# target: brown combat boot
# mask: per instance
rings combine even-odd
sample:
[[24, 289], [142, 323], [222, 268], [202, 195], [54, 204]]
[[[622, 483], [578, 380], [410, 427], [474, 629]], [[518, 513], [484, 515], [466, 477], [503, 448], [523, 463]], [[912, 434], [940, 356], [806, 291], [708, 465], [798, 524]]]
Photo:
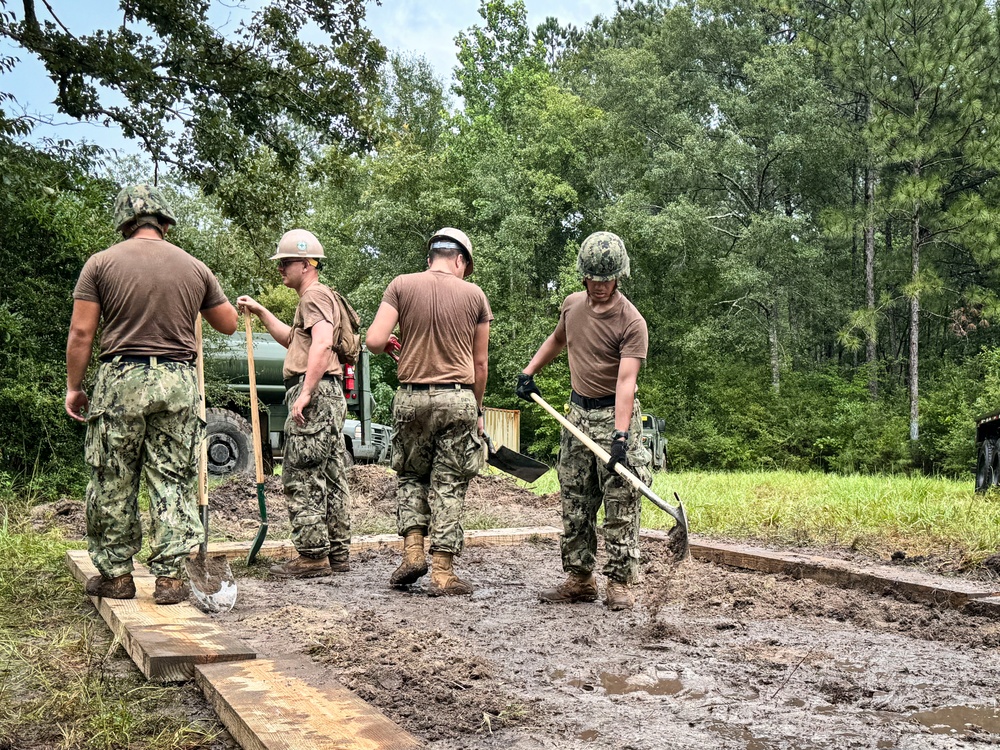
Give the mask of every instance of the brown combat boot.
[[346, 572], [350, 571], [349, 557], [335, 557], [331, 554], [328, 558], [331, 572], [335, 573]]
[[593, 572], [586, 575], [581, 575], [574, 573], [570, 573], [566, 580], [554, 588], [544, 590], [539, 593], [539, 599], [544, 602], [555, 603], [592, 602], [597, 600], [598, 596], [597, 582]]
[[630, 610], [634, 608], [634, 595], [630, 586], [624, 583], [608, 580], [606, 588], [606, 605], [608, 609], [613, 611]]
[[467, 595], [471, 594], [475, 588], [471, 584], [458, 578], [455, 574], [453, 568], [453, 553], [437, 551], [432, 551], [432, 567], [431, 578], [427, 593], [431, 596], [444, 596]]
[[128, 573], [109, 579], [99, 575], [88, 578], [85, 587], [85, 591], [88, 595], [106, 598], [127, 600], [135, 597], [136, 591], [132, 574]]
[[165, 605], [176, 604], [187, 600], [190, 592], [188, 584], [183, 579], [161, 576], [156, 578], [155, 587], [153, 598], [155, 603], [159, 605]]
[[310, 578], [330, 575], [332, 571], [328, 557], [314, 558], [306, 557], [300, 554], [299, 556], [282, 564], [278, 564], [270, 567], [269, 572], [274, 575], [283, 578]]
[[424, 533], [420, 530], [412, 530], [405, 535], [403, 559], [400, 565], [390, 576], [390, 586], [405, 586], [415, 582], [429, 571], [424, 550]]

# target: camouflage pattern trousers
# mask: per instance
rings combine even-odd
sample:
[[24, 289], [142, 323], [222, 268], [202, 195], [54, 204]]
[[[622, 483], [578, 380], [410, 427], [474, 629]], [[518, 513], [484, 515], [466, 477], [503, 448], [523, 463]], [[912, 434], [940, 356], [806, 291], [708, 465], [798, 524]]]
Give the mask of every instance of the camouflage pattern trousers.
[[333, 559], [347, 560], [350, 547], [350, 515], [351, 499], [344, 456], [345, 446], [342, 432], [346, 414], [346, 404], [340, 380], [319, 380], [309, 404], [304, 411], [305, 425], [299, 426], [291, 416], [291, 408], [301, 392], [301, 383], [286, 392], [285, 402], [290, 412], [284, 426], [286, 438], [282, 468], [282, 481], [291, 523], [293, 545], [302, 556], [318, 559], [328, 555]]
[[[561, 539], [561, 552], [564, 571], [589, 576], [596, 564], [598, 512], [603, 502], [605, 513], [603, 528], [608, 559], [602, 571], [611, 580], [629, 584], [636, 583], [639, 578], [639, 541], [641, 494], [619, 476], [610, 474], [600, 459], [568, 431], [563, 429], [561, 436], [558, 471], [562, 502], [563, 532]], [[568, 420], [610, 453], [615, 418], [615, 406], [586, 410], [576, 404], [571, 404]], [[636, 398], [630, 425], [627, 458], [636, 476], [648, 485], [651, 480], [649, 468], [651, 456], [641, 441], [641, 406]]]
[[87, 543], [90, 557], [101, 574], [109, 579], [133, 571], [132, 559], [142, 547], [142, 530], [138, 505], [140, 474], [145, 477], [150, 499], [150, 544], [149, 569], [154, 576], [183, 577], [184, 559], [204, 534], [197, 508], [198, 449], [206, 428], [198, 413], [199, 397], [195, 367], [180, 363], [109, 363], [99, 365], [88, 416], [84, 458], [92, 470], [86, 496]]
[[397, 505], [397, 530], [402, 537], [412, 530], [421, 529], [430, 539], [430, 550], [460, 554], [464, 544], [462, 517], [468, 483], [483, 467], [485, 460], [483, 442], [477, 431], [478, 412], [476, 400], [471, 389], [435, 388], [427, 390], [411, 390], [402, 385], [396, 392], [393, 404], [394, 429], [392, 437], [393, 454], [392, 465], [398, 476]]

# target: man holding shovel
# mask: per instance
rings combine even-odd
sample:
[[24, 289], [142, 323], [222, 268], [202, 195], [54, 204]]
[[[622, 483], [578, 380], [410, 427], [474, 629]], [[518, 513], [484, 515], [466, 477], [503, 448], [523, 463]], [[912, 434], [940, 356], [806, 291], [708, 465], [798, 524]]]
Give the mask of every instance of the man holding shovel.
[[426, 271], [395, 277], [386, 290], [374, 320], [367, 333], [366, 344], [371, 352], [385, 352], [398, 321], [402, 343], [398, 369], [400, 385], [393, 402], [394, 427], [392, 468], [398, 473], [397, 508], [397, 532], [405, 538], [403, 561], [390, 577], [390, 585], [401, 587], [414, 583], [428, 571], [424, 547], [425, 537], [429, 536], [432, 566], [428, 595], [469, 595], [474, 587], [454, 574], [452, 559], [463, 551], [464, 535], [461, 519], [468, 484], [484, 465], [482, 401], [487, 380], [489, 330], [493, 317], [487, 298], [479, 287], [464, 280], [473, 270], [472, 245], [464, 231], [443, 227], [429, 239]]
[[561, 539], [562, 564], [569, 577], [557, 587], [539, 592], [542, 602], [595, 601], [599, 595], [594, 571], [597, 547], [596, 520], [602, 502], [605, 508], [604, 535], [608, 559], [602, 572], [607, 576], [606, 603], [610, 610], [625, 610], [634, 607], [633, 585], [638, 581], [640, 493], [612, 472], [617, 462], [627, 467], [648, 485], [651, 481], [649, 452], [641, 444], [641, 408], [635, 392], [638, 373], [647, 354], [648, 338], [646, 322], [631, 302], [617, 289], [618, 279], [629, 276], [629, 259], [623, 242], [615, 233], [597, 232], [583, 240], [576, 266], [586, 288], [565, 298], [556, 329], [544, 342], [518, 378], [516, 394], [533, 404], [532, 393], [541, 395], [532, 377], [566, 348], [568, 353], [572, 390], [568, 420], [612, 456], [607, 465], [564, 427], [562, 431], [558, 465], [564, 529]]
[[343, 370], [336, 348], [344, 322], [334, 291], [319, 281], [320, 264], [325, 256], [322, 245], [313, 234], [300, 228], [284, 233], [271, 260], [277, 260], [283, 284], [300, 296], [291, 327], [249, 296], [240, 296], [236, 302], [243, 311], [257, 315], [275, 340], [288, 349], [282, 368], [289, 414], [285, 426], [286, 441], [282, 469], [282, 480], [292, 528], [292, 541], [299, 554], [295, 559], [269, 568], [271, 573], [284, 578], [311, 578], [349, 571], [350, 529], [350, 497], [342, 434], [347, 408], [342, 384]]
[[[196, 369], [196, 323], [199, 312], [216, 329], [229, 335], [236, 330], [237, 315], [212, 272], [201, 262], [164, 239], [176, 218], [160, 190], [147, 184], [123, 188], [115, 202], [114, 221], [125, 240], [88, 259], [77, 282], [66, 353], [67, 373], [66, 413], [74, 419], [88, 423], [84, 454], [92, 472], [86, 498], [87, 539], [90, 556], [100, 574], [89, 579], [85, 588], [88, 595], [119, 599], [134, 598], [133, 557], [141, 548], [142, 530], [138, 512], [139, 473], [145, 473], [151, 506], [150, 570], [156, 577], [154, 599], [157, 604], [175, 604], [189, 597], [183, 577], [184, 561], [203, 533], [197, 507], [198, 447], [204, 436]], [[82, 386], [97, 329], [103, 317], [100, 359], [91, 402]]]

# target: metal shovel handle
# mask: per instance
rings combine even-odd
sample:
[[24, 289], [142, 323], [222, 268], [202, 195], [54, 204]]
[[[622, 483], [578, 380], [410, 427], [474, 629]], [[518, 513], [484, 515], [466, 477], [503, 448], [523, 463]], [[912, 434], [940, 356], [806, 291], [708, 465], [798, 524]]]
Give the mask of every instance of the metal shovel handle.
[[[675, 508], [664, 501], [627, 468], [618, 463], [614, 467], [615, 471], [655, 505], [675, 519], [680, 526], [687, 530], [688, 526], [686, 514], [683, 505], [678, 498], [679, 506]], [[574, 425], [550, 405], [536, 393], [531, 393], [532, 399], [552, 416], [564, 427], [605, 463], [610, 462], [611, 455], [591, 438]]]

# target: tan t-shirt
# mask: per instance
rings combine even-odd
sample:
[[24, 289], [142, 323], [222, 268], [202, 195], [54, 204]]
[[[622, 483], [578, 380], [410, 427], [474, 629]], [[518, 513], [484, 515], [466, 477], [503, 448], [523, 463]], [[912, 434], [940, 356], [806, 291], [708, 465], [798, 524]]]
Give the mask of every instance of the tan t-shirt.
[[219, 282], [207, 266], [181, 249], [162, 239], [127, 239], [92, 256], [86, 262], [73, 292], [73, 299], [100, 303], [103, 322], [101, 341], [101, 356], [153, 356], [192, 361], [196, 357], [195, 324], [199, 311], [210, 309], [227, 301]]
[[446, 271], [427, 271], [399, 276], [390, 283], [381, 301], [397, 309], [402, 347], [397, 372], [400, 383], [458, 383], [471, 385], [475, 383], [473, 344], [477, 325], [493, 321], [493, 316], [487, 299], [481, 288]]
[[648, 334], [646, 322], [634, 305], [618, 291], [610, 309], [599, 314], [594, 313], [588, 304], [586, 291], [570, 294], [563, 302], [556, 331], [562, 331], [566, 340], [572, 387], [579, 395], [589, 398], [598, 398], [615, 394], [620, 360], [624, 358], [646, 359], [648, 346]]
[[[306, 374], [309, 350], [312, 343], [311, 328], [320, 321], [329, 321], [333, 327], [333, 343], [337, 342], [339, 338], [341, 320], [340, 311], [332, 290], [319, 282], [313, 282], [302, 294], [296, 309], [292, 326], [291, 337], [283, 368], [283, 378]], [[338, 356], [331, 347], [325, 374], [341, 377], [343, 369]]]

